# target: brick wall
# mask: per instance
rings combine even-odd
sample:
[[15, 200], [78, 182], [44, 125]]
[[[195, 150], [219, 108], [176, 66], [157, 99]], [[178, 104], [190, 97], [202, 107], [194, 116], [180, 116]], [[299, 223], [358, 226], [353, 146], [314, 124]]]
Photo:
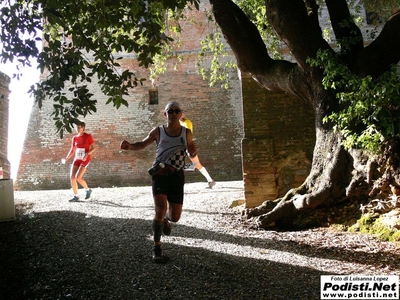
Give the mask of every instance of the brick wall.
[[290, 189], [301, 185], [309, 173], [315, 141], [314, 116], [313, 111], [296, 98], [284, 93], [273, 93], [259, 87], [257, 83], [244, 73], [242, 77], [243, 93], [244, 131], [244, 138], [242, 142], [243, 167], [245, 188], [246, 208], [254, 207], [266, 200], [272, 200], [282, 196]]
[[[128, 99], [129, 107], [122, 107], [118, 110], [110, 105], [105, 105], [106, 100], [94, 81], [91, 87], [98, 100], [98, 111], [94, 114], [86, 117], [87, 131], [93, 134], [98, 148], [85, 176], [91, 187], [133, 186], [150, 184], [150, 176], [146, 173], [154, 158], [155, 147], [151, 146], [141, 151], [119, 151], [120, 140], [126, 139], [131, 142], [142, 140], [153, 127], [164, 123], [163, 108], [168, 101], [180, 101], [188, 118], [193, 121], [195, 141], [198, 147], [200, 160], [215, 181], [240, 180], [244, 179], [246, 207], [254, 207], [266, 200], [281, 196], [292, 187], [296, 187], [302, 183], [308, 174], [314, 145], [314, 118], [312, 110], [301, 105], [300, 101], [284, 93], [271, 93], [261, 88], [248, 76], [239, 77], [235, 70], [230, 73], [232, 89], [224, 90], [219, 87], [210, 87], [196, 72], [196, 65], [199, 39], [210, 30], [202, 12], [191, 16], [198, 19], [197, 27], [189, 20], [181, 23], [184, 34], [181, 53], [183, 60], [174, 71], [175, 60], [170, 60], [167, 65], [167, 72], [156, 80], [155, 85], [159, 94], [159, 104], [149, 105], [149, 90], [153, 88], [150, 82], [145, 82], [144, 86], [136, 88]], [[61, 141], [55, 133], [55, 128], [51, 117], [52, 102], [45, 102], [42, 110], [33, 109], [23, 150], [16, 182], [16, 187], [23, 190], [46, 189], [66, 189], [70, 187], [69, 178], [69, 164], [63, 165], [59, 162], [69, 151], [72, 134], [67, 134]], [[148, 77], [147, 71], [138, 67], [133, 58], [126, 55], [121, 62], [121, 68], [134, 70], [138, 78]], [[207, 181], [198, 171], [187, 173], [186, 182]], [[233, 59], [232, 55], [225, 59]]]
[[[144, 86], [133, 89], [131, 97], [127, 98], [130, 107], [122, 107], [118, 110], [111, 105], [105, 105], [106, 100], [94, 81], [90, 87], [98, 99], [97, 113], [86, 117], [87, 131], [93, 134], [97, 148], [85, 178], [92, 187], [103, 187], [145, 185], [150, 184], [150, 177], [147, 172], [153, 161], [155, 154], [155, 145], [138, 152], [119, 150], [119, 144], [124, 138], [131, 142], [142, 140], [152, 128], [166, 122], [163, 113], [164, 107], [168, 101], [179, 101], [194, 125], [194, 136], [198, 149], [200, 160], [215, 180], [242, 180], [241, 141], [243, 134], [243, 125], [240, 83], [236, 70], [231, 72], [232, 88], [227, 91], [218, 87], [210, 88], [197, 72], [196, 63], [200, 47], [199, 40], [212, 29], [213, 24], [209, 24], [203, 10], [208, 3], [203, 1], [199, 12], [195, 10], [190, 11], [187, 20], [180, 23], [182, 30], [182, 45], [179, 52], [183, 59], [176, 71], [174, 68], [176, 61], [170, 60], [167, 65], [167, 72], [156, 80], [155, 86], [158, 90], [159, 98], [159, 105], [149, 105], [149, 90], [153, 87], [149, 81], [145, 82]], [[51, 115], [52, 103], [48, 100], [41, 110], [33, 108], [23, 149], [15, 187], [26, 190], [69, 188], [69, 164], [65, 165], [60, 164], [60, 159], [66, 155], [70, 148], [70, 140], [74, 134], [67, 134], [61, 141], [55, 133], [55, 129]], [[125, 53], [120, 69], [133, 69], [139, 79], [148, 77], [147, 71], [138, 67], [134, 59]], [[207, 180], [197, 171], [186, 174], [187, 182]]]
[[[218, 87], [212, 88], [195, 73], [196, 54], [185, 54], [177, 72], [173, 70], [173, 62], [169, 63], [166, 75], [160, 76], [156, 86], [159, 94], [159, 105], [149, 105], [149, 89], [153, 87], [148, 81], [141, 87], [136, 88], [128, 99], [129, 107], [122, 107], [118, 110], [111, 105], [105, 105], [106, 100], [94, 82], [91, 87], [97, 96], [98, 104], [96, 113], [85, 118], [87, 132], [93, 133], [97, 148], [85, 177], [91, 187], [102, 187], [148, 185], [150, 180], [147, 170], [151, 165], [155, 155], [155, 145], [141, 151], [119, 151], [119, 144], [124, 138], [131, 142], [142, 140], [153, 127], [165, 123], [163, 112], [166, 103], [170, 101], [179, 101], [194, 125], [194, 134], [201, 163], [205, 166], [215, 181], [242, 179], [242, 170], [240, 142], [243, 136], [243, 126], [239, 80], [236, 71], [232, 72], [233, 88], [227, 91]], [[67, 134], [62, 140], [57, 137], [51, 115], [52, 103], [48, 100], [39, 111], [38, 107], [33, 108], [23, 149], [15, 187], [22, 190], [69, 188], [69, 164], [63, 166], [59, 159], [65, 157], [70, 148], [70, 142], [73, 134]], [[121, 63], [121, 67], [135, 70], [138, 77], [146, 77], [146, 71], [137, 67], [132, 59], [126, 58]], [[207, 180], [197, 171], [186, 174], [187, 182]]]
[[0, 138], [0, 167], [2, 167], [3, 173], [3, 179], [10, 179], [10, 163], [7, 158], [8, 146], [8, 131], [9, 109], [9, 99], [10, 89], [9, 91], [10, 78], [4, 73], [0, 72], [0, 133], [1, 131]]

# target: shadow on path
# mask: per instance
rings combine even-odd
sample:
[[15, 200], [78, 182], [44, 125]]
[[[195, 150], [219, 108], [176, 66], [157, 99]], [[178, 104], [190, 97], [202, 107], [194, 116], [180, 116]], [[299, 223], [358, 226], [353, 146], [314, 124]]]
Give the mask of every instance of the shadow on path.
[[[150, 261], [152, 244], [150, 234], [151, 222], [147, 220], [133, 219], [107, 219], [95, 217], [88, 218], [82, 213], [59, 211], [61, 212], [37, 213], [34, 218], [25, 217], [14, 222], [0, 223], [0, 290], [2, 299], [241, 299], [318, 299], [320, 271], [272, 262], [268, 260], [258, 260], [234, 256], [195, 247], [164, 244], [173, 259], [167, 265], [155, 265]], [[195, 228], [180, 228], [180, 232], [185, 232], [192, 237], [200, 236], [204, 237], [204, 233], [197, 232]], [[209, 238], [224, 241], [224, 234], [208, 232]], [[244, 244], [253, 243], [242, 239], [236, 241]]]
[[[214, 250], [187, 245], [178, 245], [165, 238], [164, 248], [173, 259], [166, 265], [156, 265], [151, 262], [151, 224], [150, 220], [89, 217], [83, 213], [60, 211], [53, 211], [46, 213], [37, 213], [33, 219], [26, 216], [14, 222], [0, 223], [0, 291], [1, 299], [121, 299], [227, 299], [320, 299], [320, 275], [326, 274], [311, 267], [303, 267], [271, 261], [267, 258], [257, 259], [231, 255], [220, 251], [218, 247]], [[339, 252], [333, 249], [323, 252], [308, 245], [304, 245], [294, 242], [234, 236], [177, 224], [174, 228], [173, 236], [177, 238], [206, 240], [242, 246], [246, 246], [359, 263], [380, 258], [378, 253], [359, 253], [355, 255], [346, 251]]]

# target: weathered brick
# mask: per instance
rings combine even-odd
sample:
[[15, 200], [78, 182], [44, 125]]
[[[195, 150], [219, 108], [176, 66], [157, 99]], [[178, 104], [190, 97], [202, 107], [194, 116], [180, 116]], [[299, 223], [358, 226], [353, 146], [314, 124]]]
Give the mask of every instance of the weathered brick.
[[[167, 64], [167, 72], [155, 81], [154, 86], [148, 81], [133, 90], [130, 97], [126, 98], [130, 106], [117, 109], [110, 105], [105, 105], [106, 100], [95, 81], [88, 86], [95, 91], [98, 111], [86, 117], [87, 131], [93, 134], [98, 148], [85, 176], [91, 187], [150, 185], [150, 176], [146, 173], [154, 158], [154, 147], [136, 152], [119, 150], [119, 144], [124, 138], [132, 142], [142, 140], [153, 127], [164, 123], [163, 108], [168, 101], [177, 101], [181, 103], [188, 117], [193, 121], [195, 141], [199, 149], [199, 156], [202, 163], [216, 181], [244, 179], [245, 187], [246, 207], [254, 207], [266, 200], [271, 200], [281, 196], [289, 189], [300, 185], [309, 172], [314, 144], [314, 118], [312, 110], [304, 106], [295, 98], [284, 93], [272, 93], [260, 88], [256, 82], [243, 73], [240, 79], [235, 69], [230, 73], [231, 88], [225, 91], [219, 87], [210, 87], [196, 72], [197, 53], [199, 52], [199, 39], [207, 33], [205, 18], [202, 12], [191, 11], [190, 15], [198, 21], [197, 26], [187, 23], [181, 24], [183, 29], [182, 47], [179, 53], [183, 60], [174, 71], [175, 60], [170, 60]], [[53, 104], [49, 101], [44, 104], [42, 109], [33, 108], [21, 157], [16, 183], [17, 188], [26, 190], [43, 189], [65, 189], [70, 187], [69, 178], [69, 165], [63, 165], [59, 162], [69, 151], [72, 134], [67, 134], [62, 140], [57, 136], [51, 115]], [[140, 68], [132, 57], [126, 56], [120, 62], [121, 68], [134, 70], [138, 78], [148, 77], [148, 71]], [[149, 90], [158, 88], [159, 104], [149, 105]], [[187, 182], [206, 181], [199, 172], [193, 172], [186, 175]], [[232, 53], [226, 58], [235, 60]]]
[[244, 126], [244, 137], [242, 141], [242, 147], [244, 178], [246, 202], [246, 207], [251, 208], [259, 205], [266, 200], [272, 200], [278, 197], [282, 197], [287, 191], [302, 184], [311, 166], [311, 158], [315, 142], [314, 117], [312, 109], [305, 106], [297, 99], [284, 93], [274, 93], [261, 89], [255, 81], [246, 75], [242, 73]]
[[4, 134], [0, 134], [0, 166], [2, 169], [2, 173], [3, 179], [10, 179], [10, 163], [7, 158], [8, 146], [7, 148], [8, 142], [8, 134], [9, 108], [9, 96], [10, 92], [9, 87], [10, 81], [10, 77], [0, 71], [0, 132]]

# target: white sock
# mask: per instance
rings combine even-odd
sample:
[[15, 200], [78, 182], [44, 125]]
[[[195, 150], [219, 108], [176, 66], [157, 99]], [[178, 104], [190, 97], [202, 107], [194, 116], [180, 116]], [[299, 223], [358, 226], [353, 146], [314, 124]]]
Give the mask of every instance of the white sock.
[[203, 167], [199, 170], [202, 174], [207, 180], [209, 182], [213, 181], [211, 177], [205, 167]]

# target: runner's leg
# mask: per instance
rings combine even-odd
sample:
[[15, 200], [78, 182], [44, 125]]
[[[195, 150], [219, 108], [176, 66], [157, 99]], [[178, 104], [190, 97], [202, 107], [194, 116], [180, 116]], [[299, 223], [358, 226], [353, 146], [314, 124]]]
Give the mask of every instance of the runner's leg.
[[88, 190], [88, 186], [86, 182], [83, 178], [84, 175], [86, 171], [86, 167], [82, 166], [81, 165], [78, 169], [78, 171], [76, 177], [77, 183], [78, 181], [80, 185], [81, 183], [81, 186], [87, 190]]
[[79, 168], [80, 167], [73, 164], [72, 163], [70, 174], [70, 180], [72, 189], [75, 196], [79, 195], [78, 194], [78, 185], [76, 175], [78, 171]]

